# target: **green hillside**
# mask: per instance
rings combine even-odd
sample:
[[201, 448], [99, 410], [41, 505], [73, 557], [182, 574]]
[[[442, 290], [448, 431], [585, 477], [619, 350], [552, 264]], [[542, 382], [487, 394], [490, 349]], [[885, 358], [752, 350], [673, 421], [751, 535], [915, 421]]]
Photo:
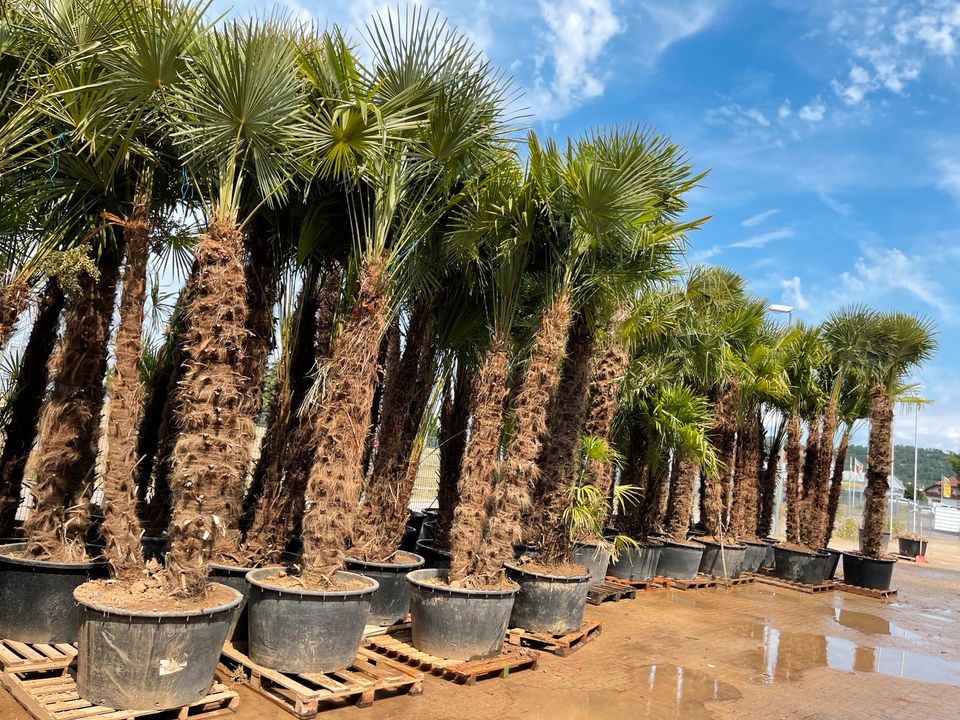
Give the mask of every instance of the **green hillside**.
[[[943, 475], [950, 476], [955, 474], [948, 460], [948, 454], [941, 450], [929, 448], [920, 448], [918, 452], [918, 480], [921, 488], [931, 483], [939, 481]], [[910, 484], [913, 477], [914, 447], [905, 445], [897, 445], [895, 449], [895, 475], [906, 484]], [[848, 467], [851, 457], [856, 457], [861, 463], [866, 464], [867, 448], [862, 446], [851, 445], [848, 452]]]

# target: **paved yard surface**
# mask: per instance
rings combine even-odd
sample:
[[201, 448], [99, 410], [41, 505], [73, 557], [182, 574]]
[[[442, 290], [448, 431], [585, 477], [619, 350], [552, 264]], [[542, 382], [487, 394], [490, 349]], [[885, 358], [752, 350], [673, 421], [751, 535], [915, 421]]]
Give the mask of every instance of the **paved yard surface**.
[[[960, 719], [960, 540], [942, 538], [931, 542], [929, 566], [899, 562], [893, 579], [900, 595], [890, 603], [838, 592], [813, 596], [761, 585], [725, 589], [663, 592], [587, 609], [605, 623], [600, 638], [565, 660], [543, 654], [538, 669], [462, 687], [428, 676], [423, 696], [386, 698], [365, 709], [348, 707], [321, 714], [325, 720], [546, 718], [550, 720], [642, 718], [731, 719], [735, 718], [886, 719]], [[292, 717], [241, 686], [241, 706], [235, 720], [275, 720]], [[0, 693], [0, 719], [20, 720], [28, 717], [10, 697]]]

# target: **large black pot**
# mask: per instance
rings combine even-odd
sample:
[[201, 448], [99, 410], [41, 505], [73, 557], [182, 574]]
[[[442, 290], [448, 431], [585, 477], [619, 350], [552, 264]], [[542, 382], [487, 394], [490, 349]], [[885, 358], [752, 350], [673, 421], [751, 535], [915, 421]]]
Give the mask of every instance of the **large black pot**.
[[742, 571], [745, 559], [746, 549], [744, 545], [725, 544], [721, 546], [720, 543], [698, 540], [704, 545], [704, 549], [699, 567], [699, 572], [710, 576], [719, 577], [738, 578]]
[[590, 583], [595, 585], [604, 582], [610, 559], [609, 551], [603, 544], [582, 542], [575, 545], [572, 554], [572, 562], [587, 568], [590, 573]]
[[502, 590], [479, 590], [457, 589], [429, 582], [434, 579], [446, 580], [447, 570], [424, 569], [408, 573], [407, 578], [410, 588], [412, 643], [420, 650], [440, 657], [465, 660], [490, 657], [499, 653], [505, 638], [518, 585]]
[[607, 572], [614, 577], [635, 581], [649, 581], [656, 575], [663, 544], [658, 541], [649, 540], [637, 543], [637, 547], [629, 547], [619, 555], [617, 559], [609, 564]]
[[898, 548], [899, 554], [907, 557], [914, 558], [920, 555], [926, 555], [926, 550], [928, 541], [926, 540], [898, 537]]
[[788, 549], [778, 545], [774, 546], [775, 560], [774, 575], [780, 579], [811, 585], [819, 585], [823, 583], [826, 569], [825, 563], [829, 556], [825, 554]]
[[425, 518], [425, 513], [418, 511], [410, 511], [406, 525], [414, 530], [418, 537], [419, 533]]
[[536, 558], [539, 554], [540, 550], [538, 545], [534, 543], [526, 543], [522, 542], [514, 545], [514, 558], [518, 560], [525, 556], [528, 558]]
[[21, 542], [0, 547], [0, 638], [27, 643], [72, 643], [77, 641], [80, 627], [80, 618], [72, 592], [87, 580], [106, 577], [108, 564], [102, 559], [81, 563], [56, 563], [11, 556], [26, 549], [26, 543]]
[[761, 541], [747, 541], [745, 540], [741, 543], [746, 547], [743, 564], [742, 572], [755, 573], [759, 572], [765, 562], [769, 545]]
[[763, 563], [761, 567], [771, 570], [775, 567], [775, 555], [773, 547], [781, 542], [779, 539], [771, 537], [766, 537], [761, 540], [767, 545], [767, 551]]
[[826, 553], [830, 556], [825, 560], [825, 565], [824, 580], [834, 580], [836, 572], [842, 553], [841, 551], [830, 548], [824, 548], [819, 552]]
[[169, 537], [165, 536], [141, 536], [141, 545], [145, 561], [155, 560], [162, 565], [165, 561], [165, 557], [169, 544]]
[[403, 562], [380, 563], [363, 561], [350, 558], [346, 558], [346, 568], [377, 581], [379, 587], [370, 599], [370, 609], [369, 624], [388, 626], [403, 621], [409, 610], [409, 596], [406, 578], [407, 573], [422, 568], [425, 561], [423, 557], [412, 553], [397, 553], [397, 558]]
[[511, 626], [538, 633], [563, 634], [580, 630], [591, 579], [589, 572], [576, 576], [561, 576], [537, 572], [507, 562], [506, 569], [508, 578], [521, 587], [514, 600], [510, 621]]
[[78, 599], [81, 620], [76, 681], [79, 695], [90, 703], [124, 710], [159, 710], [180, 707], [204, 697], [211, 689], [218, 660], [236, 607], [242, 600], [240, 593], [230, 588], [233, 598], [226, 603], [204, 610], [172, 612], [141, 612]]
[[687, 580], [695, 578], [699, 569], [705, 546], [701, 543], [690, 541], [684, 543], [665, 539], [661, 551], [657, 569], [657, 575], [678, 580]]
[[866, 557], [859, 553], [845, 553], [843, 554], [844, 582], [866, 588], [881, 590], [889, 590], [891, 584], [893, 569], [896, 562], [896, 558], [872, 558]]
[[400, 550], [407, 552], [413, 552], [416, 548], [416, 543], [419, 537], [419, 529], [410, 525], [406, 525], [404, 533], [400, 545]]
[[438, 547], [432, 540], [419, 540], [416, 544], [416, 553], [425, 559], [425, 563], [424, 568], [449, 569], [451, 561], [451, 556], [449, 551]]
[[277, 587], [269, 583], [269, 578], [276, 575], [278, 568], [260, 568], [247, 573], [247, 581], [252, 586], [248, 603], [248, 655], [255, 662], [268, 668], [287, 673], [323, 673], [346, 668], [355, 660], [369, 614], [371, 598], [378, 588], [376, 580], [349, 572], [337, 572], [336, 579], [347, 581], [361, 580], [367, 584], [364, 588], [336, 591], [320, 591]]
[[210, 563], [208, 574], [211, 580], [228, 586], [241, 593], [242, 599], [235, 609], [230, 628], [227, 637], [227, 641], [242, 643], [247, 640], [248, 613], [247, 606], [250, 594], [250, 586], [246, 579], [247, 574], [254, 567], [239, 567], [214, 563]]

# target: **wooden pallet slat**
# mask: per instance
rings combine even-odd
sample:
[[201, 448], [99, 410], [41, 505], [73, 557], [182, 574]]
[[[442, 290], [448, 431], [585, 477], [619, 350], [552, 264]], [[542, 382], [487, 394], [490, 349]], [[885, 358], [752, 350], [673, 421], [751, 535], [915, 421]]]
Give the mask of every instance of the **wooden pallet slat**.
[[376, 656], [362, 648], [350, 668], [324, 673], [283, 673], [258, 665], [239, 649], [228, 644], [223, 648], [218, 673], [232, 677], [241, 674], [254, 691], [302, 720], [313, 718], [325, 708], [338, 701], [350, 701], [360, 707], [366, 707], [374, 702], [378, 691], [401, 691], [411, 695], [422, 694], [423, 673], [395, 663], [378, 662]]
[[837, 580], [834, 584], [837, 590], [844, 592], [855, 594], [876, 599], [892, 599], [896, 597], [898, 593], [897, 589], [879, 590], [852, 585]]
[[0, 671], [25, 673], [59, 669], [66, 670], [76, 659], [77, 651], [74, 646], [66, 644], [58, 644], [26, 643], [12, 640], [0, 639]]
[[639, 592], [650, 592], [666, 590], [672, 586], [672, 579], [659, 576], [654, 577], [649, 580], [632, 580], [610, 576], [606, 576], [605, 582], [610, 583], [617, 583], [628, 586]]
[[717, 587], [718, 581], [715, 577], [699, 574], [694, 578], [681, 580], [677, 579], [672, 580], [672, 585], [675, 589], [684, 590], [707, 589]]
[[580, 630], [562, 635], [554, 635], [530, 632], [520, 628], [510, 628], [507, 632], [507, 641], [516, 646], [525, 646], [544, 651], [550, 652], [560, 657], [567, 657], [598, 637], [602, 631], [602, 622], [598, 620], [584, 620]]
[[636, 589], [624, 584], [605, 581], [589, 587], [587, 600], [590, 604], [599, 605], [605, 602], [615, 602], [625, 599], [632, 599], [636, 597]]
[[816, 594], [833, 591], [836, 587], [837, 583], [833, 581], [826, 581], [818, 585], [812, 585], [786, 580], [772, 576], [765, 575], [753, 574], [752, 576], [757, 583], [763, 584], [810, 594]]
[[80, 697], [76, 689], [76, 682], [72, 675], [61, 675], [54, 677], [31, 677], [32, 672], [4, 672], [0, 677], [3, 686], [35, 720], [172, 720], [204, 720], [234, 713], [239, 703], [239, 694], [216, 682], [206, 696], [183, 707], [170, 710], [122, 710], [96, 705]]

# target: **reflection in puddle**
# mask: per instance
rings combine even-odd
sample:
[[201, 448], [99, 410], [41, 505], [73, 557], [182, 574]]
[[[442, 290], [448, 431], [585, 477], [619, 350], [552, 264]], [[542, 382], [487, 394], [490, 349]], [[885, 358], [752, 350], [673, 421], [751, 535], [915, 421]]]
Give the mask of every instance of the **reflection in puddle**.
[[922, 654], [891, 648], [860, 646], [843, 638], [831, 636], [782, 632], [765, 625], [760, 635], [763, 645], [761, 649], [750, 653], [751, 664], [755, 671], [754, 680], [763, 683], [784, 682], [797, 679], [805, 670], [823, 667], [849, 672], [877, 673], [889, 676], [940, 684], [960, 686], [960, 663]]
[[693, 704], [701, 705], [706, 702], [732, 700], [740, 698], [740, 692], [733, 686], [705, 673], [670, 664], [653, 664], [637, 668], [637, 676], [645, 685], [648, 691], [647, 711], [671, 702], [678, 707]]
[[868, 634], [885, 635], [907, 639], [919, 639], [919, 634], [906, 629], [899, 625], [873, 614], [834, 608], [834, 618], [836, 622], [845, 627]]

